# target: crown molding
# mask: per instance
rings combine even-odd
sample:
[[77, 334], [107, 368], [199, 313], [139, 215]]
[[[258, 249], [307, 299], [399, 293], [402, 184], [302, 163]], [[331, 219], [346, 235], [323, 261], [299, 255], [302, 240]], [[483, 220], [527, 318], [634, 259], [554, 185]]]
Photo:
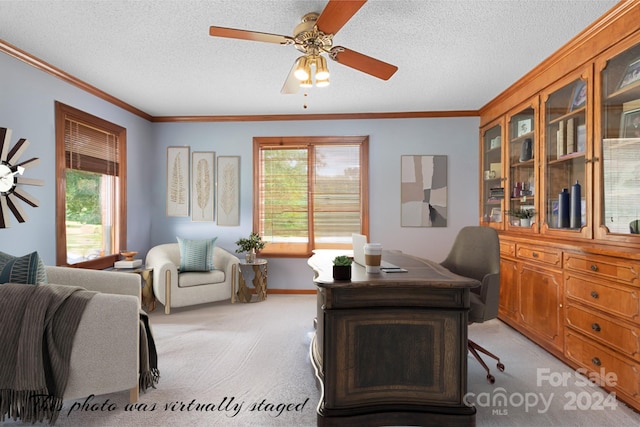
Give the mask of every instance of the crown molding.
[[44, 61], [0, 39], [0, 51], [5, 53], [34, 67], [58, 78], [112, 104], [143, 118], [150, 121], [152, 120], [152, 116], [139, 109], [79, 79]]
[[480, 115], [478, 110], [406, 112], [360, 113], [330, 114], [308, 114], [258, 115], [178, 116], [153, 116], [107, 93], [48, 63], [0, 39], [0, 51], [28, 64], [39, 70], [54, 76], [114, 105], [123, 109], [151, 122], [242, 122], [320, 120], [355, 120], [378, 119], [427, 118], [448, 117], [471, 117]]
[[262, 115], [196, 116], [171, 116], [153, 117], [152, 122], [245, 122], [268, 121], [290, 121], [313, 120], [363, 120], [372, 119], [376, 120], [380, 119], [435, 118], [468, 117], [479, 117], [479, 110], [453, 110], [455, 111], [411, 112], [391, 112], [369, 113], [300, 114]]

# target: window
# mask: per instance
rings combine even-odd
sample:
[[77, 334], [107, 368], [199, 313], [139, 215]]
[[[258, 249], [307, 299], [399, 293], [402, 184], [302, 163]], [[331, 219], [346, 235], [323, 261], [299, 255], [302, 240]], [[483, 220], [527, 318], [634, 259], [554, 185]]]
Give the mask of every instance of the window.
[[57, 203], [56, 218], [57, 250], [56, 261], [57, 265], [70, 265], [89, 268], [105, 268], [113, 265], [120, 251], [125, 249], [126, 235], [126, 129], [66, 105], [56, 102], [56, 150], [57, 178], [56, 195]]
[[368, 234], [368, 136], [353, 137], [254, 137], [254, 228], [269, 243], [262, 252], [266, 255], [277, 256], [310, 256], [312, 249], [333, 248], [351, 248], [351, 233]]

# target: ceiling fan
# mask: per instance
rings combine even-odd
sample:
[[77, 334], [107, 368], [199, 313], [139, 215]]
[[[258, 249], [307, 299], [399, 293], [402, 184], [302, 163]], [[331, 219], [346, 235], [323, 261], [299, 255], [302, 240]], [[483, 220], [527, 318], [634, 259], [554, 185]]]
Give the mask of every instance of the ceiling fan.
[[[366, 0], [329, 0], [321, 14], [313, 12], [303, 16], [300, 24], [296, 26], [293, 32], [293, 36], [281, 35], [215, 26], [211, 26], [209, 32], [211, 36], [257, 41], [285, 45], [292, 45], [304, 54], [296, 60], [281, 90], [282, 94], [295, 94], [300, 87], [312, 87], [315, 76], [315, 86], [321, 87], [329, 85], [329, 73], [324, 55], [337, 62], [344, 65], [381, 79], [387, 80], [397, 71], [398, 67], [341, 46], [333, 46], [333, 37], [366, 2]], [[315, 67], [315, 75], [311, 71]]]

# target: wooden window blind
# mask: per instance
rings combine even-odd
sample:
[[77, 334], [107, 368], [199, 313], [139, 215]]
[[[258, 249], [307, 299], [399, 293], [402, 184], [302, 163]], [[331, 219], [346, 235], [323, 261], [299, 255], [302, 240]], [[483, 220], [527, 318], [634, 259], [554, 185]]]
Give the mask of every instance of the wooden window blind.
[[351, 248], [351, 233], [368, 233], [368, 137], [292, 137], [276, 138], [254, 138], [254, 186], [254, 227], [268, 243], [262, 253], [272, 256], [308, 256], [313, 249], [328, 248]]
[[107, 175], [119, 176], [119, 150], [118, 137], [116, 134], [99, 129], [66, 117], [64, 130], [65, 152], [65, 162], [66, 168], [91, 172]]

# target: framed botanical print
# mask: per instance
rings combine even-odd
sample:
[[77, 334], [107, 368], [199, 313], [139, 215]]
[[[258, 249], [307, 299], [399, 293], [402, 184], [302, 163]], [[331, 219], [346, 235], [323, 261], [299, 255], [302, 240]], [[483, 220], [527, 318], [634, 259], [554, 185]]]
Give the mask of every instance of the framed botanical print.
[[215, 209], [214, 191], [215, 187], [214, 162], [215, 152], [198, 152], [194, 151], [192, 154], [191, 183], [191, 215], [192, 221], [201, 221], [210, 222], [214, 221]]
[[240, 156], [217, 156], [217, 224], [220, 226], [235, 226], [239, 225], [240, 213]]
[[167, 148], [167, 159], [166, 172], [167, 176], [166, 189], [166, 215], [169, 216], [181, 217], [189, 215], [189, 156], [190, 148], [186, 146], [177, 147], [171, 146]]

